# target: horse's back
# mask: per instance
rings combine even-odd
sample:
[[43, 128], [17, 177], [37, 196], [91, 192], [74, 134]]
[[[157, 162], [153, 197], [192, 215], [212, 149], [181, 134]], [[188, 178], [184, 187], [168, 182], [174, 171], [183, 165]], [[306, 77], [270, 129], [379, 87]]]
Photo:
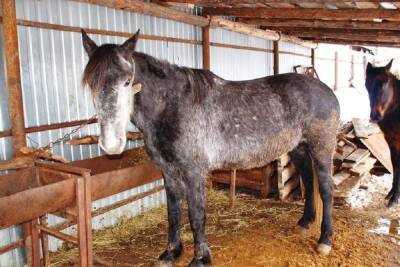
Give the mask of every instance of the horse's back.
[[[186, 113], [186, 120], [185, 129], [193, 129], [198, 137], [198, 143], [195, 147], [205, 147], [205, 153], [210, 162], [215, 162], [217, 167], [239, 167], [239, 168], [260, 166], [293, 149], [303, 142], [319, 140], [323, 143], [327, 140], [332, 139], [332, 134], [319, 135], [320, 132], [331, 132], [335, 135], [339, 111], [337, 99], [328, 87], [319, 81], [303, 75], [291, 74], [283, 74], [253, 80], [236, 82], [213, 79], [216, 83], [200, 106]], [[191, 142], [197, 142], [191, 138]]]

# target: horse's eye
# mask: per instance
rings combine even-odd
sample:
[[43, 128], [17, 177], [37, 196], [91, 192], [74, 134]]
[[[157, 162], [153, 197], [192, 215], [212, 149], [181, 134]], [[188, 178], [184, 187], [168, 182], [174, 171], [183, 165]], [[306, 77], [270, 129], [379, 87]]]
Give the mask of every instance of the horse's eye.
[[129, 86], [129, 85], [131, 81], [129, 78], [128, 81], [127, 79], [124, 85], [125, 87]]

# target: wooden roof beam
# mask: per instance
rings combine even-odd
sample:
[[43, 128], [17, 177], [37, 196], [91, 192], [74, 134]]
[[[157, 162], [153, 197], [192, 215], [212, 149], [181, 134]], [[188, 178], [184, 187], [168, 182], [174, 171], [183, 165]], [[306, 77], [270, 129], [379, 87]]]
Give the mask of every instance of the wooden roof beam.
[[138, 0], [117, 0], [119, 1], [111, 0], [75, 0], [73, 1], [100, 5], [112, 8], [122, 9], [138, 13], [182, 22], [202, 27], [208, 26], [217, 27], [232, 31], [250, 35], [269, 40], [282, 40], [311, 48], [315, 48], [316, 44], [312, 42], [301, 40], [300, 38], [288, 36], [282, 36], [282, 34], [272, 31], [267, 31], [255, 28], [242, 23], [234, 22], [220, 18], [214, 17], [210, 19], [205, 17], [197, 16], [182, 12], [166, 7], [157, 4], [145, 2]]
[[188, 3], [196, 5], [217, 5], [222, 4], [226, 5], [245, 4], [256, 4], [263, 3], [267, 4], [282, 3], [294, 4], [305, 3], [341, 3], [364, 2], [376, 3], [385, 2], [392, 2], [385, 0], [364, 0], [358, 1], [344, 0], [265, 0], [261, 1], [257, 0], [223, 0], [225, 1], [217, 0], [158, 0], [160, 1], [167, 2], [184, 3]]
[[352, 45], [369, 46], [388, 47], [400, 47], [400, 43], [384, 42], [378, 42], [366, 41], [348, 40], [344, 40], [331, 38], [323, 39], [314, 38], [310, 38], [310, 40], [314, 41], [314, 42], [331, 44], [344, 45]]
[[357, 32], [353, 31], [343, 32], [332, 31], [320, 30], [282, 30], [283, 33], [287, 34], [291, 34], [299, 37], [312, 38], [317, 38], [321, 39], [322, 38], [327, 39], [325, 38], [344, 40], [370, 41], [375, 42], [387, 42], [400, 43], [400, 34], [393, 34], [389, 35], [384, 33], [376, 32]]
[[400, 22], [392, 22], [386, 21], [382, 22], [358, 21], [351, 21], [329, 20], [318, 20], [296, 19], [280, 19], [258, 18], [239, 18], [238, 21], [247, 24], [264, 26], [271, 27], [294, 27], [317, 28], [323, 28], [346, 29], [386, 30], [396, 30], [400, 31]]
[[203, 15], [218, 16], [252, 17], [284, 18], [290, 18], [294, 19], [309, 18], [311, 19], [316, 18], [320, 19], [341, 20], [364, 19], [362, 20], [383, 19], [396, 21], [400, 21], [400, 12], [397, 10], [375, 9], [337, 9], [335, 10], [329, 9], [287, 8], [260, 8], [203, 8]]
[[316, 44], [301, 39], [294, 36], [290, 36], [279, 33], [275, 31], [267, 30], [263, 30], [247, 26], [246, 24], [231, 21], [218, 17], [212, 17], [211, 21], [211, 25], [215, 27], [219, 27], [241, 33], [257, 37], [271, 40], [276, 41], [282, 41], [289, 42], [307, 47], [312, 48], [316, 48]]

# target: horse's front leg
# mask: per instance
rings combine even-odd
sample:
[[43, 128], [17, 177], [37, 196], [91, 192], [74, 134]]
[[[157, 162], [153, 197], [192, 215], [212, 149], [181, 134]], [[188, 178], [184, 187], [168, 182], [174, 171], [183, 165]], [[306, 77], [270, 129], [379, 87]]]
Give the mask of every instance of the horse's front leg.
[[189, 266], [192, 267], [198, 267], [211, 264], [211, 254], [205, 232], [205, 228], [206, 216], [205, 212], [206, 198], [205, 191], [206, 175], [189, 174], [186, 181], [187, 185], [187, 198], [189, 210], [189, 217], [191, 228], [193, 235], [195, 246], [195, 254], [193, 259]]
[[182, 254], [183, 250], [183, 246], [180, 235], [181, 229], [181, 224], [182, 210], [181, 206], [185, 188], [184, 187], [181, 180], [179, 176], [174, 176], [166, 172], [163, 172], [164, 178], [164, 183], [166, 191], [167, 200], [168, 216], [168, 243], [167, 248], [159, 257], [159, 261], [157, 266], [172, 266], [173, 262]]
[[388, 206], [389, 207], [393, 207], [397, 205], [399, 201], [400, 195], [400, 155], [399, 150], [398, 152], [396, 148], [391, 147], [390, 150], [391, 154], [391, 158], [393, 169], [393, 180], [392, 187], [386, 198], [387, 199], [389, 199]]

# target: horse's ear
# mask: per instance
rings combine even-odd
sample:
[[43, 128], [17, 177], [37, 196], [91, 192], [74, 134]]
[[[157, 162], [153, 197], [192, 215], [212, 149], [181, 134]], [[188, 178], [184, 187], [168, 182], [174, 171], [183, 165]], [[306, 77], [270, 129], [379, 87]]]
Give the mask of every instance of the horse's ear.
[[390, 71], [391, 67], [392, 67], [393, 59], [391, 59], [389, 63], [385, 66], [385, 70], [387, 71]]
[[133, 52], [135, 49], [137, 41], [139, 37], [140, 29], [134, 34], [134, 35], [124, 42], [121, 46], [125, 51], [129, 53], [129, 52]]
[[82, 40], [84, 48], [89, 57], [91, 56], [98, 47], [95, 42], [91, 39], [83, 29], [81, 29], [82, 35]]

